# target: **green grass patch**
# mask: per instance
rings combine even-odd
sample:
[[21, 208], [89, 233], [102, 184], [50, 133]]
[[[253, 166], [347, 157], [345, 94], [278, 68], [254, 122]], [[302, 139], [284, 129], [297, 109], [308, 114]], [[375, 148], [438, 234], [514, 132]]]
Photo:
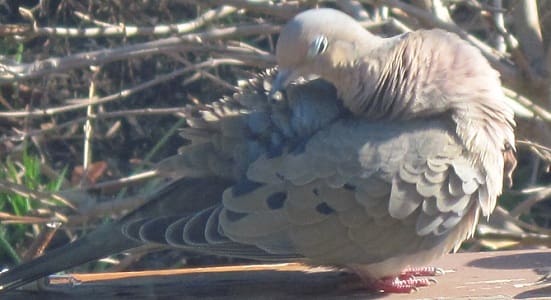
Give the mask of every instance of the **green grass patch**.
[[[30, 190], [50, 191], [53, 192], [58, 191], [61, 187], [66, 172], [66, 168], [60, 173], [59, 177], [52, 180], [42, 175], [41, 170], [41, 162], [38, 156], [30, 154], [24, 150], [20, 161], [15, 161], [8, 157], [3, 160], [0, 169], [0, 180], [15, 183], [25, 187]], [[36, 235], [31, 224], [4, 224], [0, 223], [0, 261], [4, 261], [19, 262], [19, 256], [16, 250]], [[45, 206], [41, 202], [22, 195], [11, 192], [3, 191], [0, 194], [0, 211], [17, 216], [33, 215], [37, 209]], [[56, 205], [62, 205], [54, 200], [50, 201]]]

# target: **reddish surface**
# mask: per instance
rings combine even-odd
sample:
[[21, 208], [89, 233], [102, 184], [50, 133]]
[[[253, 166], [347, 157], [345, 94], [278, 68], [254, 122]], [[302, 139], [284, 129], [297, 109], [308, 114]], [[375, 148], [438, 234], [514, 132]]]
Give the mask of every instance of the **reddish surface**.
[[357, 277], [322, 268], [312, 268], [297, 264], [241, 266], [154, 271], [93, 274], [75, 274], [71, 276], [53, 277], [47, 291], [17, 291], [2, 295], [2, 299], [67, 299], [167, 299], [359, 299], [551, 299], [551, 279], [545, 282], [537, 281], [551, 271], [551, 249], [540, 250], [509, 251], [453, 254], [446, 256], [433, 264], [445, 270], [445, 275], [435, 277], [439, 282], [428, 287], [423, 287], [411, 294], [384, 294], [367, 291], [364, 284]]
[[437, 276], [438, 283], [427, 288], [422, 288], [414, 294], [406, 295], [391, 295], [385, 299], [422, 299], [438, 297], [462, 298], [471, 299], [475, 297], [479, 299], [551, 299], [551, 282], [539, 284], [535, 282], [545, 274], [542, 273], [551, 271], [551, 250], [514, 251], [485, 252], [477, 253], [466, 253], [447, 255], [434, 264], [444, 269], [446, 273], [442, 276]]

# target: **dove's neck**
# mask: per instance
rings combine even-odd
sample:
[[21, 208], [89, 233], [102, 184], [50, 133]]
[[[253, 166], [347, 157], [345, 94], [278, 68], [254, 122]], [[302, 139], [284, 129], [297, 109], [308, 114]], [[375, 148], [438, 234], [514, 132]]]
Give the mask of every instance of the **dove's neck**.
[[345, 63], [334, 67], [331, 73], [324, 76], [336, 86], [340, 98], [351, 112], [373, 120], [382, 119], [408, 118], [408, 115], [414, 116], [415, 112], [406, 110], [407, 103], [412, 101], [412, 89], [415, 83], [411, 80], [410, 75], [403, 65], [388, 62], [396, 51], [397, 47], [406, 35], [402, 35], [385, 39], [374, 37], [369, 37], [369, 43], [357, 47], [363, 51], [354, 54], [356, 58]]

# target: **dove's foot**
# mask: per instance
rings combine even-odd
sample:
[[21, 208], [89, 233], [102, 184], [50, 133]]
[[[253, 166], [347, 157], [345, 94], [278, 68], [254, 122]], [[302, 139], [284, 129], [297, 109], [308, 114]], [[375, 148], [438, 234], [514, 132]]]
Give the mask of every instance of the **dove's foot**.
[[404, 270], [399, 276], [393, 277], [391, 276], [378, 279], [371, 282], [371, 286], [375, 289], [387, 293], [409, 293], [415, 291], [420, 287], [425, 287], [437, 282], [432, 276], [444, 275], [444, 271], [442, 269], [434, 267], [412, 267]]
[[368, 288], [373, 291], [385, 293], [410, 293], [419, 289], [417, 288], [428, 286], [438, 282], [432, 277], [445, 274], [443, 269], [435, 267], [410, 267], [405, 269], [396, 276], [389, 276], [377, 278], [372, 276], [366, 272], [366, 270], [359, 267], [350, 267], [347, 269], [352, 271], [362, 279], [363, 289]]
[[407, 270], [406, 273], [396, 277], [385, 277], [377, 280], [371, 283], [372, 287], [377, 290], [387, 293], [410, 293], [417, 290], [420, 287], [428, 286], [431, 284], [436, 283], [436, 280], [432, 278], [417, 278], [413, 275], [407, 274]]

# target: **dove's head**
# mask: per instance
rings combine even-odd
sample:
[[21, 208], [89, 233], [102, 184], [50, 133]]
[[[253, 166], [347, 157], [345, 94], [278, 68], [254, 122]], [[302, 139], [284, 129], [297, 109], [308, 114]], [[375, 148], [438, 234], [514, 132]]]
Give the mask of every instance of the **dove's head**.
[[365, 46], [366, 42], [376, 45], [381, 39], [369, 33], [354, 19], [341, 11], [328, 8], [308, 10], [297, 15], [284, 26], [279, 37], [276, 48], [276, 56], [279, 67], [279, 73], [273, 85], [272, 93], [284, 87], [291, 81], [301, 76], [312, 75], [317, 75], [331, 82], [335, 73], [331, 72], [336, 68], [349, 65], [359, 56], [358, 49], [369, 49]]

